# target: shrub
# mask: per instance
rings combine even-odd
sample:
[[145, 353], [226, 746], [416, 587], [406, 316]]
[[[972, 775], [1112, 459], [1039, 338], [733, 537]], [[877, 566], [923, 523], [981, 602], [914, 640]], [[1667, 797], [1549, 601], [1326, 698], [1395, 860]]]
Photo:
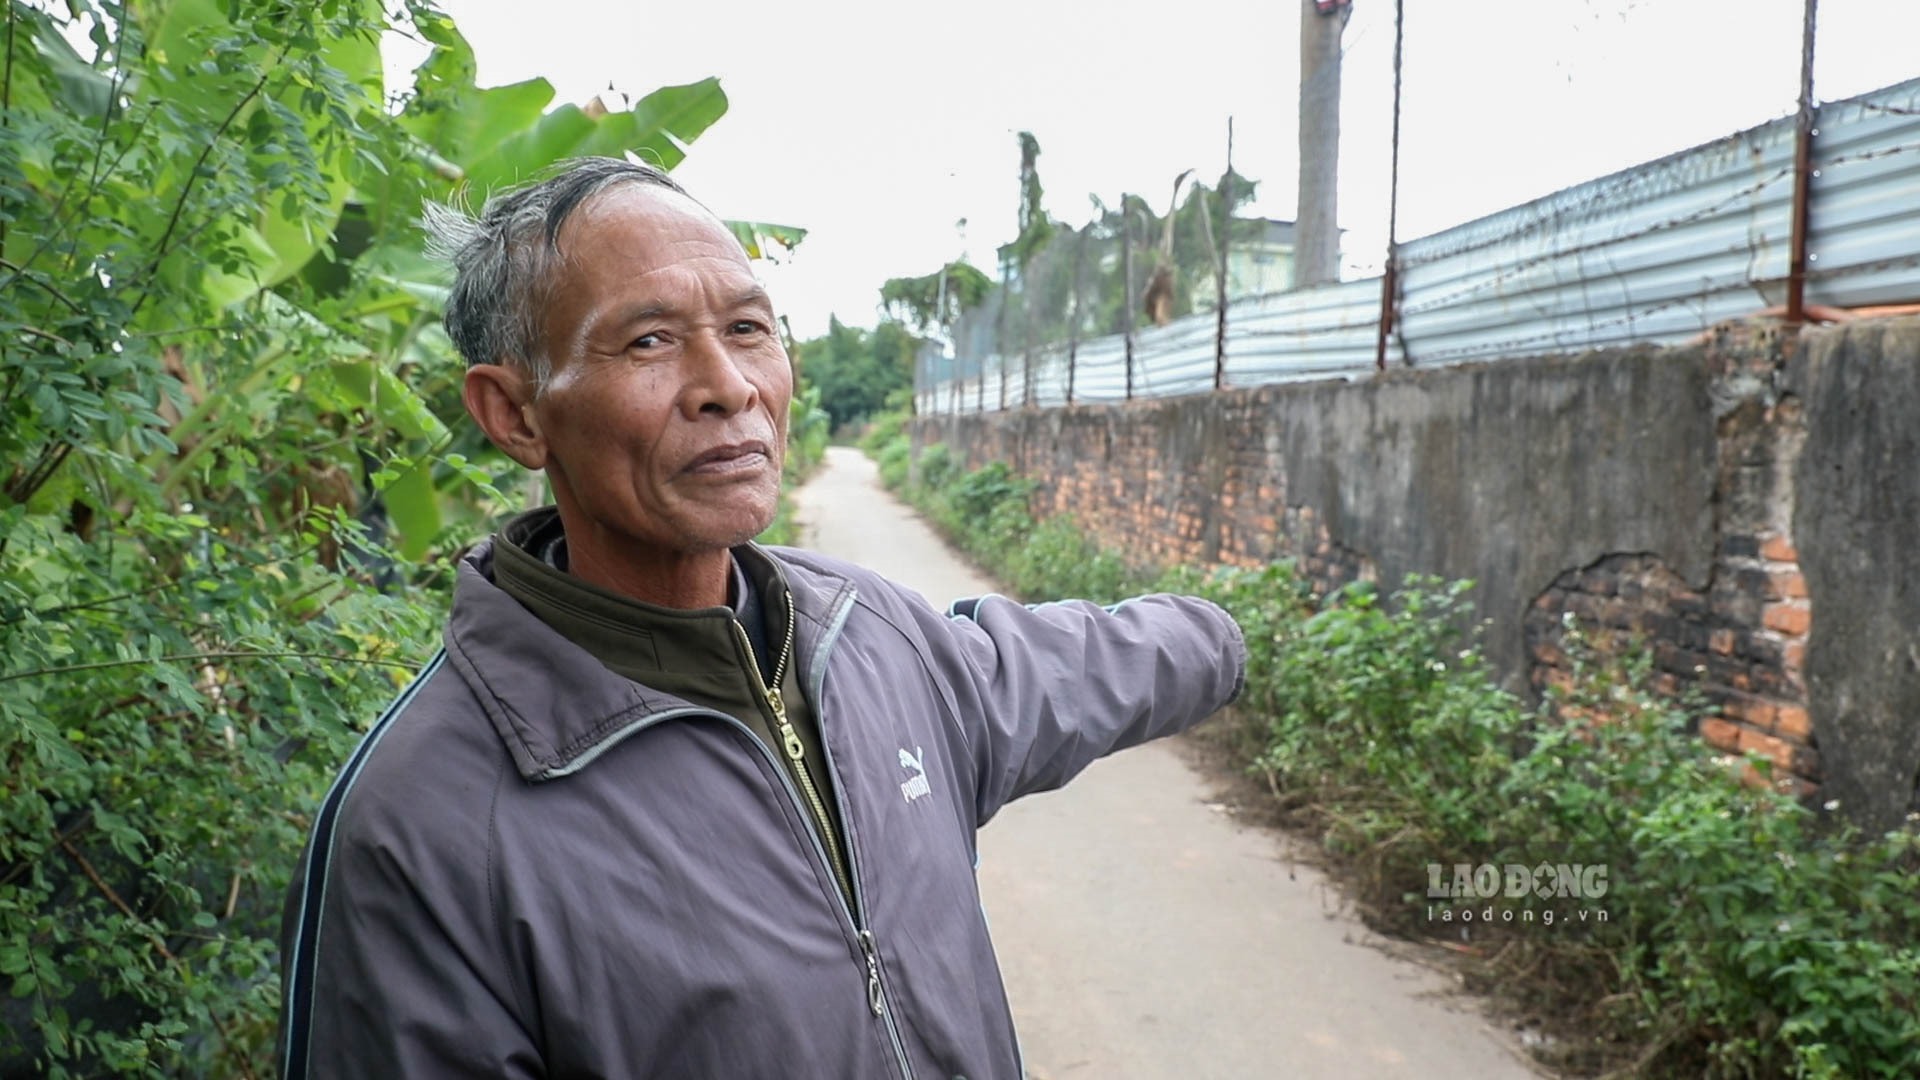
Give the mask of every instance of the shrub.
[[880, 414], [873, 418], [865, 432], [858, 441], [858, 446], [869, 455], [877, 457], [885, 446], [906, 439], [905, 426], [911, 415], [904, 411], [894, 411]]
[[1141, 582], [1117, 556], [1096, 546], [1071, 519], [1056, 516], [1026, 530], [1023, 539], [1012, 541], [1005, 572], [1009, 586], [1021, 597], [1036, 601], [1078, 596], [1102, 602], [1116, 601], [1141, 590]]
[[829, 439], [832, 418], [820, 405], [820, 388], [808, 385], [790, 399], [788, 445], [785, 460], [785, 479], [792, 483], [803, 481], [823, 459]]
[[944, 513], [940, 515], [943, 522], [962, 535], [976, 530], [984, 523], [990, 524], [995, 511], [1003, 507], [1012, 507], [1024, 512], [1033, 487], [1032, 483], [1015, 475], [1005, 462], [995, 461], [983, 467], [960, 475], [940, 492]]
[[[1362, 911], [1379, 927], [1424, 937], [1428, 864], [1527, 865], [1570, 859], [1608, 868], [1607, 921], [1557, 926], [1551, 933], [1474, 928], [1475, 971], [1512, 1004], [1559, 1028], [1558, 1066], [1580, 1072], [1617, 1067], [1630, 1075], [1688, 1077], [1900, 1077], [1920, 1075], [1920, 839], [1910, 832], [1869, 839], [1823, 827], [1812, 812], [1774, 791], [1741, 782], [1745, 765], [1766, 774], [1766, 761], [1717, 758], [1692, 734], [1704, 706], [1652, 693], [1644, 654], [1600, 655], [1575, 631], [1568, 636], [1576, 679], [1534, 707], [1499, 688], [1487, 667], [1468, 613], [1469, 584], [1411, 577], [1389, 596], [1362, 582], [1317, 600], [1284, 562], [1255, 570], [1176, 568], [1157, 587], [1206, 595], [1228, 609], [1243, 628], [1249, 651], [1249, 680], [1237, 708], [1251, 762], [1296, 823], [1315, 829]], [[921, 485], [906, 492], [966, 549], [1028, 599], [1070, 595], [1114, 596], [1135, 586], [1123, 563], [1059, 517], [1036, 525], [1026, 510], [1031, 485], [1000, 463], [959, 475], [942, 447], [922, 454]], [[905, 480], [905, 436], [880, 451]], [[1500, 906], [1537, 905], [1534, 898], [1501, 898]]]
[[911, 448], [903, 436], [885, 444], [877, 456], [881, 481], [887, 489], [897, 491], [905, 486], [911, 461]]
[[[621, 112], [545, 114], [546, 89], [523, 83], [503, 113], [475, 83], [472, 49], [432, 1], [288, 3], [271, 0], [141, 4], [74, 2], [9, 4], [0, 145], [0, 657], [0, 1076], [260, 1076], [271, 1072], [279, 910], [314, 807], [365, 728], [434, 646], [454, 574], [452, 553], [510, 505], [498, 488], [525, 475], [458, 417], [463, 366], [439, 323], [447, 283], [424, 256], [418, 223], [424, 203], [542, 168], [577, 153], [671, 150], [668, 166], [725, 106], [716, 81], [666, 88]], [[403, 99], [382, 95], [380, 41], [390, 27], [433, 46]]]
[[951, 454], [945, 445], [936, 443], [926, 448], [918, 459], [918, 484], [933, 490], [943, 490], [954, 478], [959, 468], [959, 463]]
[[1608, 921], [1545, 934], [1476, 930], [1490, 951], [1487, 969], [1533, 1007], [1581, 1018], [1594, 1034], [1584, 1052], [1614, 1057], [1627, 1044], [1647, 1074], [1684, 1076], [1896, 1076], [1920, 1070], [1920, 869], [1910, 834], [1869, 841], [1816, 829], [1811, 813], [1784, 795], [1741, 783], [1739, 764], [1718, 759], [1690, 734], [1699, 704], [1667, 700], [1648, 691], [1645, 657], [1600, 657], [1572, 634], [1579, 670], [1575, 683], [1532, 710], [1496, 686], [1463, 625], [1465, 586], [1412, 578], [1386, 605], [1366, 585], [1344, 589], [1279, 637], [1267, 665], [1250, 675], [1249, 698], [1269, 726], [1265, 749], [1256, 762], [1282, 795], [1303, 803], [1357, 886], [1362, 907], [1390, 929], [1420, 931], [1422, 864], [1526, 865], [1568, 859], [1609, 868]]

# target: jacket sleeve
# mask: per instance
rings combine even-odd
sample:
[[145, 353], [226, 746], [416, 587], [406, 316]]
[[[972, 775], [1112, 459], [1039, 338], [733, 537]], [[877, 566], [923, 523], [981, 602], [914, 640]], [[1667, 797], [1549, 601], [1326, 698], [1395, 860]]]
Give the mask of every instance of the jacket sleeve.
[[438, 872], [395, 847], [345, 835], [333, 843], [311, 845], [290, 890], [282, 928], [283, 998], [279, 1049], [284, 1080], [393, 1077], [424, 1078], [538, 1077], [544, 1074], [539, 1053], [509, 1002], [513, 994], [476, 927], [490, 905], [484, 886], [448, 893], [454, 882], [431, 880]]
[[944, 624], [930, 629], [937, 666], [943, 669], [974, 758], [977, 821], [983, 825], [1005, 803], [1024, 794], [1057, 788], [1105, 753], [1186, 729], [1235, 699], [1243, 686], [1247, 652], [1239, 627], [1222, 608], [1198, 598], [1158, 593], [1105, 608], [1083, 600], [1028, 606], [997, 596], [955, 602]]

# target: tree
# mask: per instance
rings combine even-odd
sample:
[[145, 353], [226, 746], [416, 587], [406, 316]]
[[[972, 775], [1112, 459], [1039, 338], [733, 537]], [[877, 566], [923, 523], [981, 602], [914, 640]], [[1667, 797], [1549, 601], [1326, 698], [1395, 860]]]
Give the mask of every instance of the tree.
[[949, 328], [962, 314], [979, 306], [993, 289], [992, 279], [963, 259], [951, 262], [933, 273], [917, 277], [900, 277], [889, 279], [881, 286], [881, 301], [890, 315], [909, 324], [916, 332], [924, 334], [937, 329]]
[[[1043, 346], [1122, 331], [1126, 312], [1126, 284], [1118, 248], [1130, 226], [1136, 257], [1134, 293], [1161, 267], [1161, 243], [1169, 224], [1144, 196], [1124, 193], [1116, 210], [1094, 199], [1095, 217], [1079, 228], [1052, 222], [1048, 243], [1033, 253], [1024, 272], [1012, 286], [1014, 296], [1034, 318], [1036, 341]], [[1171, 220], [1171, 269], [1174, 282], [1170, 317], [1178, 318], [1194, 311], [1196, 296], [1210, 305], [1213, 291], [1205, 286], [1216, 275], [1219, 222], [1229, 222], [1234, 236], [1243, 239], [1260, 236], [1263, 222], [1233, 218], [1233, 212], [1250, 200], [1259, 183], [1229, 170], [1214, 185], [1188, 184]]]
[[1037, 252], [1046, 246], [1054, 234], [1056, 225], [1042, 206], [1044, 190], [1037, 169], [1037, 159], [1041, 151], [1036, 138], [1031, 132], [1022, 131], [1018, 135], [1021, 155], [1019, 171], [1020, 197], [1017, 219], [1018, 233], [1015, 239], [998, 250], [1001, 260], [1017, 272], [1024, 270]]
[[[1123, 243], [1132, 244], [1135, 264], [1132, 299], [1137, 301], [1143, 285], [1161, 265], [1161, 242], [1169, 222], [1142, 195], [1123, 194], [1116, 208], [1092, 197], [1093, 217], [1079, 227], [1037, 215], [1038, 175], [1023, 152], [1022, 195], [1028, 243], [1016, 239], [1000, 248], [1005, 283], [974, 281], [962, 286], [969, 298], [946, 329], [957, 353], [951, 370], [938, 373], [937, 380], [976, 378], [985, 360], [1007, 361], [1041, 348], [1072, 348], [1072, 343], [1126, 330], [1129, 299]], [[1186, 184], [1172, 219], [1171, 269], [1174, 286], [1169, 317], [1178, 318], [1214, 304], [1222, 234], [1229, 234], [1229, 242], [1263, 239], [1267, 222], [1233, 216], [1253, 197], [1259, 182], [1228, 169], [1212, 185]], [[938, 288], [938, 274], [888, 280], [881, 292], [890, 312], [921, 329], [927, 329]]]
[[818, 391], [820, 406], [830, 414], [836, 427], [851, 425], [886, 408], [888, 396], [912, 386], [914, 364], [920, 341], [902, 322], [883, 319], [872, 333], [847, 326], [832, 318], [827, 334], [799, 345], [800, 365], [808, 386]]
[[1302, 0], [1301, 33], [1301, 78], [1299, 98], [1299, 185], [1295, 231], [1294, 286], [1303, 287], [1338, 280], [1338, 258], [1337, 193], [1341, 67], [1341, 36], [1351, 12], [1350, 0]]
[[[557, 107], [544, 81], [480, 89], [465, 39], [427, 0], [410, 0], [401, 17], [434, 48], [397, 115], [383, 98], [377, 43], [388, 22], [378, 0], [153, 0], [135, 5], [72, 0], [56, 14], [8, 0], [0, 145], [0, 654], [0, 1035], [0, 1075], [267, 1075], [277, 992], [273, 967], [281, 892], [304, 838], [305, 817], [360, 731], [432, 646], [454, 550], [503, 504], [495, 486], [509, 467], [441, 418], [455, 415], [460, 366], [437, 323], [445, 283], [423, 252], [415, 224], [423, 199], [483, 194], [573, 153], [636, 153], [671, 167], [727, 106], [716, 81], [662, 89], [625, 109]], [[778, 242], [779, 230], [745, 226], [752, 238]]]

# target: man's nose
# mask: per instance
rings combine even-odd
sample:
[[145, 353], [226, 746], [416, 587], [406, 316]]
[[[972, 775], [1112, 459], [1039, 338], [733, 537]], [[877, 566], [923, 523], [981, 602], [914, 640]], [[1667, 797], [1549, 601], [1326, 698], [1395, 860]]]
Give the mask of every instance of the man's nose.
[[717, 334], [698, 334], [690, 359], [689, 385], [683, 397], [683, 405], [690, 419], [708, 410], [729, 416], [748, 409], [757, 401], [758, 389], [746, 376], [745, 359], [726, 339], [723, 331]]

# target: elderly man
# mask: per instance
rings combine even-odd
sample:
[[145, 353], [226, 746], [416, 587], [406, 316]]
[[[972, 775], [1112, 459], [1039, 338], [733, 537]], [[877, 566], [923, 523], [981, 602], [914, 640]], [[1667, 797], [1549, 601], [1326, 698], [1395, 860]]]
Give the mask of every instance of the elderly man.
[[1246, 654], [1236, 626], [1218, 607], [1190, 598], [1154, 595], [1108, 609], [1077, 601], [1029, 608], [997, 597], [943, 611], [872, 573], [810, 553], [753, 545], [776, 511], [792, 375], [769, 300], [728, 228], [657, 170], [593, 158], [489, 203], [478, 222], [444, 212], [433, 221], [457, 268], [446, 325], [466, 359], [465, 406], [490, 439], [522, 466], [547, 472], [557, 506], [517, 516], [462, 561], [443, 647], [363, 740], [319, 810], [286, 910], [283, 1039], [285, 1077], [1020, 1077], [1013, 1029], [975, 886], [975, 831], [1010, 799], [1060, 785], [1102, 754], [1192, 725], [1238, 693]]

